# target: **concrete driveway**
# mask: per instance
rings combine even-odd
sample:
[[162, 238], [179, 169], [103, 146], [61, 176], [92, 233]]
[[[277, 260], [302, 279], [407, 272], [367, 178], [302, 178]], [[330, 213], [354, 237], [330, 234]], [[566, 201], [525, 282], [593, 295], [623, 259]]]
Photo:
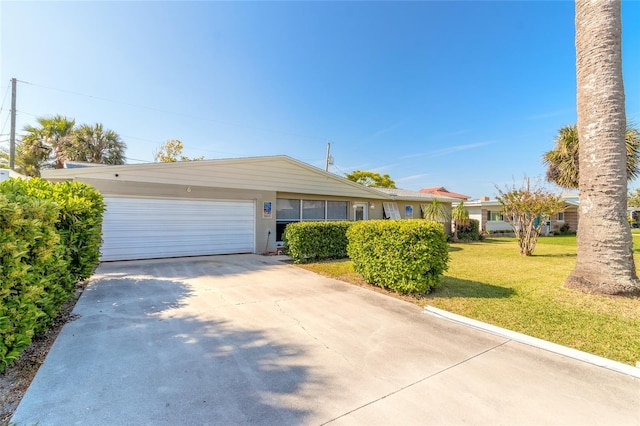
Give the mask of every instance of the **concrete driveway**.
[[103, 263], [75, 307], [78, 319], [65, 326], [12, 419], [18, 425], [136, 425], [325, 424], [340, 425], [363, 424], [483, 424], [640, 425], [640, 379], [423, 314], [419, 307], [371, 291], [329, 279], [257, 254], [154, 261]]

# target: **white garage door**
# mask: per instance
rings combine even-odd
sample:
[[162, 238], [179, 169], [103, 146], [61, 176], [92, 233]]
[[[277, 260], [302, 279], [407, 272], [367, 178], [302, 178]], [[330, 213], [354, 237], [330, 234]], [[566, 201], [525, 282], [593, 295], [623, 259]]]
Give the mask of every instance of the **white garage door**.
[[140, 198], [117, 198], [105, 197], [106, 207], [103, 222], [103, 243], [101, 251], [103, 261], [157, 258], [218, 254], [253, 253], [255, 241], [255, 207], [253, 201], [226, 201]]

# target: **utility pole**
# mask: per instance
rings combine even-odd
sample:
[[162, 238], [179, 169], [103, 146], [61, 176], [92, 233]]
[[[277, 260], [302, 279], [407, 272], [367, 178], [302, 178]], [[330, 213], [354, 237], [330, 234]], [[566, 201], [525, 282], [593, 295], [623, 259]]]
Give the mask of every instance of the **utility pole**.
[[332, 164], [333, 164], [333, 159], [330, 155], [330, 142], [327, 142], [327, 151], [326, 156], [325, 171], [329, 172], [328, 171], [329, 165]]
[[11, 117], [10, 140], [9, 165], [11, 170], [15, 170], [15, 151], [16, 113], [16, 78], [12, 78], [11, 81], [12, 90], [11, 107]]

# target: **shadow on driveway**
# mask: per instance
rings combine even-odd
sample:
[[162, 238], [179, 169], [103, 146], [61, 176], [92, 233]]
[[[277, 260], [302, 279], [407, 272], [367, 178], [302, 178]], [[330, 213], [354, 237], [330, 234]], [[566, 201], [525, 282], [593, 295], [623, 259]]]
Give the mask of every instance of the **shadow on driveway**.
[[[301, 387], [310, 385], [309, 369], [303, 363], [305, 351], [299, 347], [274, 343], [263, 331], [237, 327], [227, 321], [216, 319], [206, 307], [189, 307], [195, 289], [186, 281], [137, 277], [125, 278], [117, 274], [94, 280], [86, 290], [74, 311], [81, 317], [64, 328], [13, 419], [17, 424], [148, 424], [153, 422], [180, 424], [290, 424], [304, 422], [307, 411], [291, 405], [283, 406], [278, 402], [281, 396], [302, 393]], [[218, 268], [209, 260], [206, 264], [209, 274], [226, 274], [223, 265]], [[182, 265], [178, 263], [172, 271], [181, 276]], [[247, 269], [260, 269], [248, 264]]]

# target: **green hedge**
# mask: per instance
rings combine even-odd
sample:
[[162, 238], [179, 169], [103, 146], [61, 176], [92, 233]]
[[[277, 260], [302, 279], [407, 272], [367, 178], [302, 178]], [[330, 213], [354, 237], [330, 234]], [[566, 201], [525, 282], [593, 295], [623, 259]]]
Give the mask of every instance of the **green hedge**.
[[444, 231], [442, 224], [424, 220], [373, 220], [356, 222], [347, 231], [349, 256], [353, 262], [354, 269], [368, 282], [403, 294], [412, 293], [424, 294], [439, 284], [442, 275], [447, 268], [448, 252], [447, 236]]
[[45, 332], [63, 304], [74, 295], [76, 282], [90, 276], [98, 265], [104, 203], [100, 194], [88, 185], [77, 183], [54, 184], [38, 179], [22, 180], [11, 179], [0, 183], [0, 275], [0, 372], [14, 361], [36, 335]]
[[482, 236], [479, 229], [479, 221], [474, 219], [470, 219], [468, 225], [457, 226], [457, 236], [459, 240], [466, 241], [478, 241], [482, 240]]
[[53, 183], [40, 179], [21, 180], [17, 179], [10, 179], [0, 184], [0, 191], [10, 196], [25, 195], [53, 201], [61, 208], [56, 227], [62, 239], [62, 244], [66, 247], [72, 276], [77, 280], [84, 280], [92, 275], [99, 262], [102, 239], [102, 219], [105, 207], [102, 195], [92, 186], [78, 182], [71, 182]]
[[286, 251], [288, 255], [292, 257], [295, 263], [302, 263], [326, 259], [338, 259], [347, 257], [347, 247], [348, 241], [346, 236], [346, 232], [353, 222], [341, 221], [337, 222], [301, 222], [291, 223], [286, 226], [283, 236]]

